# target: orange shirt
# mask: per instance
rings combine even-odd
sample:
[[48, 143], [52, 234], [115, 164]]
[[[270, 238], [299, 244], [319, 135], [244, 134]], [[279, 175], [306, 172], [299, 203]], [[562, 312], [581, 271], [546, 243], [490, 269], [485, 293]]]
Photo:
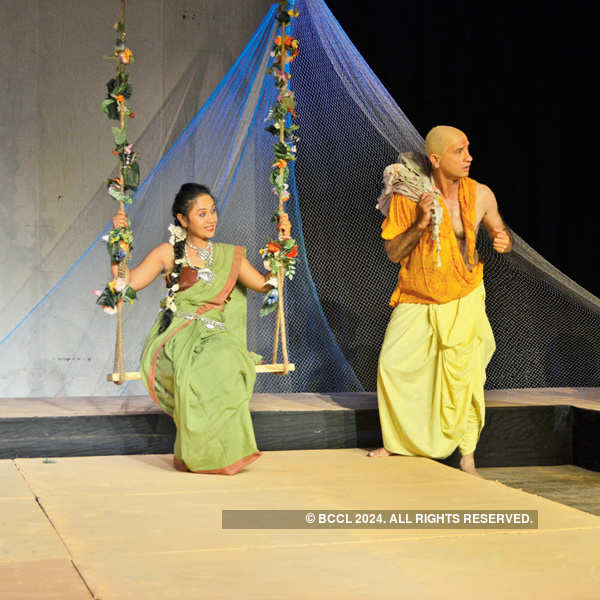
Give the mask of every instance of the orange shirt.
[[[410, 254], [402, 260], [397, 286], [390, 300], [390, 305], [395, 306], [401, 303], [434, 304], [442, 304], [465, 296], [477, 287], [483, 278], [483, 265], [480, 261], [469, 271], [466, 266], [459, 248], [448, 211], [441, 196], [439, 200], [443, 208], [443, 217], [440, 225], [441, 267], [437, 267], [436, 244], [428, 227]], [[417, 203], [399, 194], [394, 194], [386, 220], [382, 223], [382, 238], [389, 240], [404, 232], [416, 222], [418, 211]], [[473, 265], [475, 252], [476, 190], [478, 182], [469, 178], [461, 178], [459, 185], [459, 202], [464, 230], [469, 263]]]

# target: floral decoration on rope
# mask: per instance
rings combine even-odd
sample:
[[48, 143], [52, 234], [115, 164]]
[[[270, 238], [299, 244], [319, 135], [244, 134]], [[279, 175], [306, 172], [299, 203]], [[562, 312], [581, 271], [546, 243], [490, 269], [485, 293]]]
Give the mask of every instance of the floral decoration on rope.
[[117, 307], [122, 301], [126, 301], [131, 305], [136, 298], [136, 292], [127, 283], [124, 279], [117, 278], [108, 283], [103, 291], [98, 290], [94, 290], [94, 294], [98, 297], [97, 302], [107, 314], [115, 314], [117, 311]]
[[[106, 58], [117, 63], [116, 74], [106, 84], [107, 94], [101, 105], [103, 111], [109, 119], [118, 121], [120, 125], [112, 127], [114, 146], [112, 152], [119, 160], [119, 176], [106, 181], [108, 194], [119, 203], [122, 210], [133, 201], [133, 195], [140, 185], [140, 169], [137, 160], [137, 155], [127, 137], [127, 119], [134, 118], [135, 114], [128, 102], [132, 94], [132, 88], [126, 66], [134, 62], [134, 56], [130, 48], [126, 47], [125, 0], [121, 0], [121, 18], [114, 26], [117, 36], [112, 56]], [[108, 235], [103, 237], [113, 264], [119, 264], [121, 277], [121, 266], [126, 264], [133, 249], [133, 236], [130, 228], [118, 227], [111, 230]], [[135, 291], [128, 287], [121, 286], [119, 278], [107, 284], [103, 292], [98, 295], [97, 303], [110, 313], [114, 312], [115, 306], [124, 299], [131, 303], [135, 297]]]
[[[279, 0], [280, 5], [276, 18], [280, 25], [281, 34], [275, 37], [271, 55], [273, 61], [267, 73], [273, 75], [275, 85], [279, 92], [265, 120], [268, 124], [265, 130], [278, 137], [273, 147], [274, 159], [270, 180], [274, 194], [278, 197], [279, 203], [278, 209], [272, 218], [276, 223], [284, 212], [284, 204], [290, 197], [288, 180], [290, 173], [289, 163], [296, 159], [297, 143], [300, 138], [294, 133], [300, 128], [290, 120], [297, 117], [294, 93], [289, 87], [290, 80], [289, 65], [299, 53], [299, 43], [297, 39], [287, 34], [287, 28], [292, 19], [300, 15], [295, 6], [295, 0]], [[298, 247], [295, 241], [280, 231], [277, 240], [271, 240], [260, 251], [266, 268], [276, 276], [281, 270], [290, 281], [295, 275]], [[260, 313], [263, 316], [277, 310], [279, 298], [277, 289], [272, 289], [265, 295]]]

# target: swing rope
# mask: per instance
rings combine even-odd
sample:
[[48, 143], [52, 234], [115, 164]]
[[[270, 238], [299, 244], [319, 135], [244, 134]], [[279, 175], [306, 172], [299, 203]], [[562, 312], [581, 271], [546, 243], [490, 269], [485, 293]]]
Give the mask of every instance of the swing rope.
[[[272, 121], [266, 129], [279, 137], [274, 147], [275, 161], [270, 181], [278, 197], [278, 206], [274, 221], [286, 214], [283, 204], [291, 197], [288, 192], [289, 162], [295, 160], [297, 136], [293, 133], [299, 126], [291, 124], [291, 117], [296, 116], [294, 95], [289, 86], [289, 65], [298, 53], [298, 41], [286, 33], [291, 19], [298, 16], [294, 0], [279, 0], [280, 7], [276, 17], [280, 27], [280, 33], [275, 39], [272, 54], [275, 59], [268, 72], [273, 74], [279, 93], [267, 119]], [[139, 167], [132, 146], [127, 140], [127, 119], [135, 116], [126, 101], [131, 95], [126, 67], [133, 59], [133, 53], [126, 46], [126, 0], [120, 0], [121, 6], [120, 20], [113, 26], [119, 35], [111, 60], [117, 60], [118, 64], [116, 77], [107, 83], [108, 95], [102, 103], [102, 109], [108, 117], [119, 121], [119, 127], [112, 127], [115, 146], [113, 153], [120, 158], [119, 177], [108, 181], [108, 193], [118, 202], [121, 212], [133, 201], [132, 195], [139, 187]], [[295, 365], [289, 362], [284, 304], [284, 278], [293, 279], [296, 267], [297, 245], [284, 228], [278, 227], [278, 241], [271, 240], [261, 252], [277, 282], [276, 287], [266, 294], [261, 311], [261, 317], [277, 310], [274, 339], [272, 364], [256, 365], [256, 373], [270, 372], [285, 375], [295, 370]], [[126, 284], [127, 265], [133, 246], [133, 237], [130, 228], [119, 227], [111, 230], [106, 240], [112, 263], [118, 265], [116, 278], [107, 284], [97, 301], [107, 313], [117, 313], [117, 328], [113, 371], [106, 379], [120, 385], [126, 381], [142, 379], [139, 372], [126, 372], [123, 345], [123, 310], [124, 300], [132, 303], [136, 296], [135, 291]], [[280, 342], [283, 363], [277, 363]]]

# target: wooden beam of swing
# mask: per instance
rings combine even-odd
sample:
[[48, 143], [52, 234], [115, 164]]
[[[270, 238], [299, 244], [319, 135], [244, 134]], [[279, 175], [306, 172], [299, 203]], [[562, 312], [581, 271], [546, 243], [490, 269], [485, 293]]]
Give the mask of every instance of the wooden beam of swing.
[[[116, 372], [114, 373], [107, 374], [106, 379], [107, 381], [115, 383], [121, 382], [141, 380], [141, 374], [138, 372], [125, 372], [122, 379], [120, 373]], [[276, 363], [274, 364], [260, 364], [255, 366], [256, 373], [284, 373], [284, 363]], [[295, 364], [287, 363], [288, 371], [295, 371]]]

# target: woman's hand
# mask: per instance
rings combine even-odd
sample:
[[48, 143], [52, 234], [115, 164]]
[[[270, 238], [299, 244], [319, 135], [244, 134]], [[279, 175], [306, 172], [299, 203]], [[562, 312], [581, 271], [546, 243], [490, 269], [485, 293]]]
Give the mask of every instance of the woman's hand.
[[278, 222], [278, 230], [280, 239], [289, 239], [291, 236], [291, 224], [287, 213], [283, 212], [279, 217]]
[[113, 217], [112, 221], [114, 229], [121, 228], [125, 228], [125, 229], [129, 228], [129, 222], [126, 213], [122, 210], [118, 210]]

